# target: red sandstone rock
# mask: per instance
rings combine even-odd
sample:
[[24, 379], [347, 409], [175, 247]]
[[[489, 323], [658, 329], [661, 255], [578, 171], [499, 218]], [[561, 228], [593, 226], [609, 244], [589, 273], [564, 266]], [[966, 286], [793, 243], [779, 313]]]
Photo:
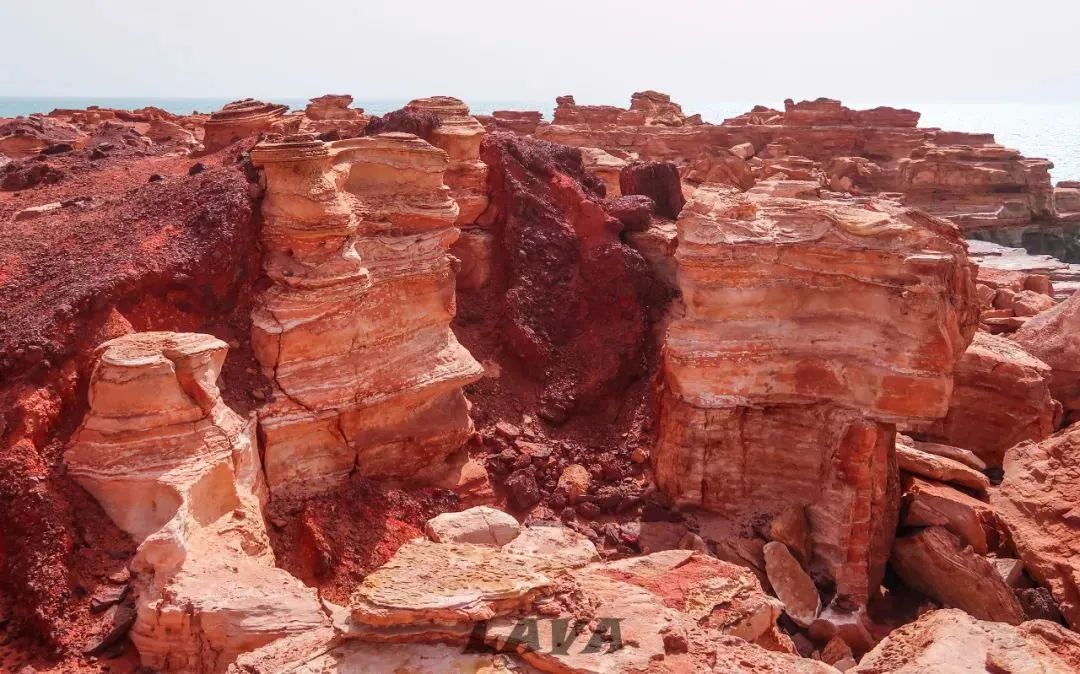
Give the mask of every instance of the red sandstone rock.
[[1058, 625], [1044, 620], [1027, 622], [1017, 627], [998, 622], [980, 621], [959, 610], [949, 609], [929, 612], [918, 620], [893, 632], [872, 651], [865, 656], [853, 671], [859, 674], [922, 674], [946, 672], [981, 674], [1042, 672], [1048, 674], [1068, 674], [1080, 668], [1080, 638]]
[[[893, 421], [944, 414], [951, 388], [951, 372], [974, 329], [972, 273], [956, 231], [943, 222], [882, 203], [860, 207], [842, 203], [787, 200], [758, 201], [708, 186], [700, 188], [679, 218], [679, 283], [687, 311], [668, 328], [664, 362], [665, 391], [661, 402], [660, 437], [652, 458], [658, 486], [677, 501], [717, 510], [737, 519], [790, 505], [808, 506], [817, 573], [836, 582], [837, 592], [859, 605], [877, 590], [896, 520], [899, 494], [893, 454]], [[811, 344], [831, 343], [828, 360]], [[890, 320], [880, 321], [887, 307]]]
[[1051, 368], [1050, 392], [1061, 403], [1068, 421], [1072, 421], [1075, 415], [1080, 409], [1080, 297], [1075, 296], [1026, 322], [1013, 336], [1014, 340], [1029, 353], [1043, 362]]
[[270, 131], [275, 122], [280, 120], [287, 110], [287, 106], [261, 102], [251, 99], [245, 99], [227, 104], [219, 111], [213, 113], [204, 125], [205, 134], [203, 144], [206, 152], [213, 152], [241, 139], [255, 136], [262, 132]]
[[979, 619], [1018, 624], [1024, 620], [1023, 611], [1011, 588], [1005, 583], [989, 560], [967, 547], [953, 534], [941, 527], [930, 527], [909, 536], [897, 538], [890, 561], [891, 566], [905, 583], [948, 607], [959, 608]]
[[458, 233], [453, 226], [459, 211], [442, 180], [448, 161], [446, 153], [409, 134], [393, 133], [326, 144], [311, 139], [260, 145], [253, 152], [253, 161], [265, 170], [267, 193], [263, 203], [264, 270], [273, 285], [261, 296], [253, 315], [253, 346], [266, 374], [275, 384], [276, 398], [260, 411], [267, 477], [274, 494], [310, 494], [342, 481], [353, 469], [370, 476], [409, 476], [462, 446], [472, 429], [461, 387], [480, 376], [482, 369], [448, 330], [454, 311], [454, 283], [448, 250]]
[[946, 417], [921, 430], [920, 437], [972, 450], [987, 466], [1000, 466], [1005, 451], [1018, 442], [1025, 440], [1039, 441], [1052, 433], [1060, 417], [1060, 404], [1050, 397], [1051, 369], [1007, 338], [978, 332], [956, 367], [953, 392]]
[[1020, 443], [1005, 453], [1004, 478], [999, 490], [991, 494], [992, 503], [1008, 530], [1026, 570], [1036, 581], [1049, 588], [1067, 622], [1075, 629], [1080, 626], [1080, 530], [1077, 506], [1080, 501], [1080, 428], [1073, 426], [1037, 444], [1028, 442]]

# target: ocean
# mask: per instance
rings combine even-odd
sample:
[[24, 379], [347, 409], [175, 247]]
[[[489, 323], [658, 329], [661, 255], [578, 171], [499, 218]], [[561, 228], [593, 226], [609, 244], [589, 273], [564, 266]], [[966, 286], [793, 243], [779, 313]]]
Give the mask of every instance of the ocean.
[[[1025, 156], [1051, 159], [1056, 167], [1050, 172], [1054, 180], [1080, 180], [1080, 104], [948, 103], [889, 103], [923, 112], [920, 126], [957, 131], [993, 133], [1000, 144], [1020, 150]], [[91, 105], [129, 109], [153, 105], [177, 114], [188, 114], [194, 111], [207, 112], [216, 110], [231, 100], [226, 98], [4, 97], [0, 96], [0, 118], [49, 111], [55, 108], [85, 108]], [[717, 123], [752, 109], [754, 102], [732, 102], [708, 103], [679, 101], [687, 114], [700, 113], [706, 121]], [[467, 100], [474, 113], [485, 114], [497, 109], [520, 110], [541, 110], [549, 120], [555, 101]], [[407, 100], [356, 100], [354, 104], [370, 114], [381, 114], [402, 107]], [[308, 99], [271, 98], [295, 109], [303, 109]], [[852, 108], [868, 108], [882, 103], [844, 102]], [[781, 109], [781, 101], [764, 101], [766, 105]], [[624, 107], [629, 102], [625, 100], [611, 102]]]

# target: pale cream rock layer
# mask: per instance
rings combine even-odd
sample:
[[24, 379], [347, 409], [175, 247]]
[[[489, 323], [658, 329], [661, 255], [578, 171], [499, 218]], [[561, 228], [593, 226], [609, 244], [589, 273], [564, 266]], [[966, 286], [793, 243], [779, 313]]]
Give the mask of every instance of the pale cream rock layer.
[[204, 673], [223, 672], [237, 655], [288, 635], [315, 629], [326, 621], [314, 591], [275, 566], [261, 514], [266, 492], [252, 425], [223, 404], [216, 384], [228, 345], [209, 335], [153, 332], [128, 335], [102, 344], [90, 384], [88, 413], [65, 456], [70, 474], [94, 496], [117, 525], [132, 536], [139, 546], [131, 565], [135, 580], [137, 617], [131, 635], [144, 664], [159, 671]]
[[409, 476], [460, 447], [472, 429], [461, 387], [479, 377], [483, 370], [448, 329], [455, 310], [454, 275], [448, 250], [456, 238], [459, 209], [443, 180], [449, 163], [447, 153], [409, 134], [392, 133], [327, 144], [308, 138], [261, 144], [253, 150], [253, 161], [264, 170], [267, 189], [263, 205], [264, 271], [274, 284], [260, 296], [253, 314], [253, 347], [265, 373], [275, 384], [274, 400], [259, 410], [268, 483], [273, 494], [301, 496], [334, 486], [355, 470], [370, 476]]

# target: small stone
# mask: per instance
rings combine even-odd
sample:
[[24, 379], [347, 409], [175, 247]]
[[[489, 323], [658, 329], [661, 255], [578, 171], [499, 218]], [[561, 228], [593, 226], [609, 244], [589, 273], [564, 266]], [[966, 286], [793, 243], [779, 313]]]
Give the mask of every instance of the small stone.
[[630, 457], [633, 462], [638, 464], [642, 464], [648, 461], [649, 455], [648, 451], [641, 447], [636, 447], [631, 453]]
[[517, 438], [521, 433], [521, 429], [518, 427], [506, 421], [498, 421], [495, 426], [495, 431], [499, 434], [509, 439]]
[[591, 485], [592, 479], [590, 473], [585, 467], [580, 464], [572, 464], [564, 469], [558, 480], [557, 487], [566, 493], [571, 503], [575, 503], [588, 492]]
[[130, 589], [130, 585], [125, 585], [118, 587], [108, 586], [100, 589], [90, 598], [90, 609], [92, 613], [100, 613], [120, 603], [127, 595]]
[[121, 570], [109, 575], [108, 580], [113, 583], [118, 584], [125, 584], [129, 582], [131, 578], [130, 570], [126, 567], [122, 567]]
[[529, 510], [539, 502], [540, 498], [539, 489], [534, 475], [530, 470], [521, 469], [514, 472], [505, 480], [504, 484], [510, 504], [515, 510], [522, 511]]

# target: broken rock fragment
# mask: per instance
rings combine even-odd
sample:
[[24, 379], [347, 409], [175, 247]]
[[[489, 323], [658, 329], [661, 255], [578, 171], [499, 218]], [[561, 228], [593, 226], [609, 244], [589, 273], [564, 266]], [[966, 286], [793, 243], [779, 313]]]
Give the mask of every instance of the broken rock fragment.
[[791, 553], [787, 546], [778, 542], [769, 542], [764, 548], [766, 572], [771, 585], [783, 604], [785, 612], [800, 626], [809, 627], [821, 610], [820, 596], [814, 582]]
[[896, 540], [890, 564], [905, 583], [948, 607], [960, 608], [978, 619], [1018, 624], [1024, 620], [1024, 614], [1011, 588], [1006, 584], [990, 561], [962, 544], [956, 536], [942, 527], [930, 527]]

